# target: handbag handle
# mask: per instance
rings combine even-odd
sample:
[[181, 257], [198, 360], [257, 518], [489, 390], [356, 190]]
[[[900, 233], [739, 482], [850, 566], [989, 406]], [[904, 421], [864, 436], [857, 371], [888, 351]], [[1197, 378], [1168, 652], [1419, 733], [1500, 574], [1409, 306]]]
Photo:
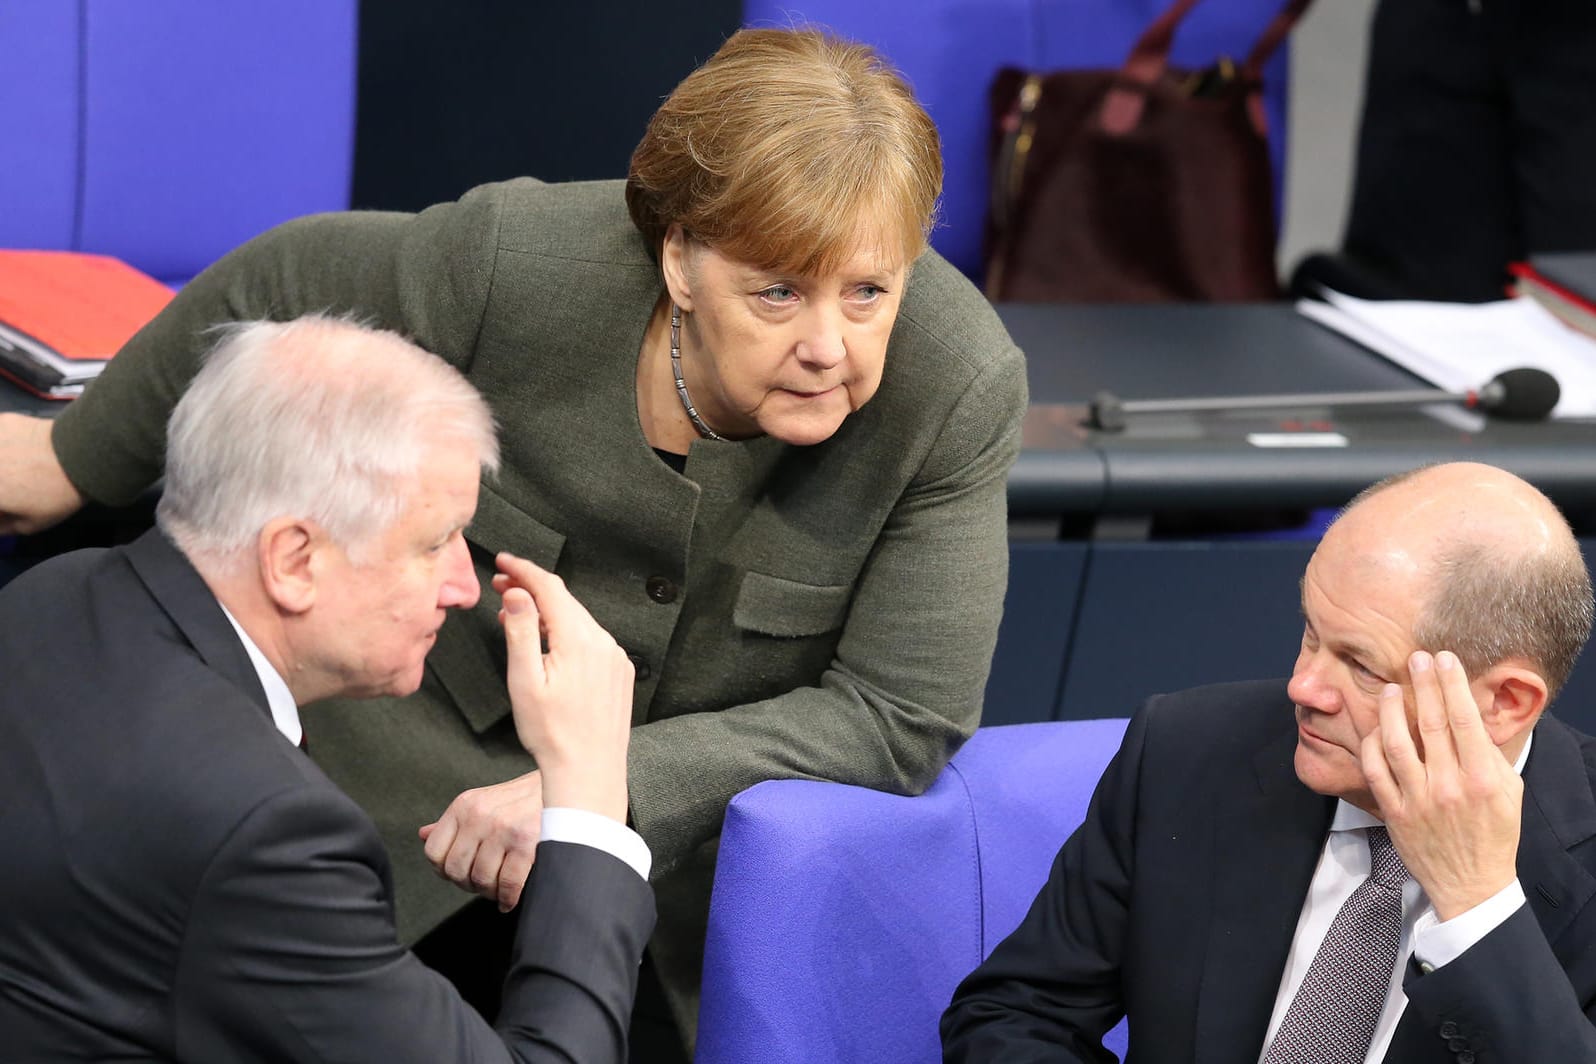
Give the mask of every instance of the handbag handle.
[[[1164, 73], [1176, 29], [1200, 0], [1176, 0], [1141, 35], [1121, 68], [1119, 77], [1104, 99], [1100, 120], [1106, 132], [1116, 135], [1127, 134], [1138, 124], [1145, 104], [1145, 93]], [[1258, 38], [1240, 69], [1240, 77], [1254, 81], [1261, 77], [1262, 69], [1310, 4], [1312, 0], [1287, 0]], [[1250, 120], [1261, 137], [1267, 134], [1267, 123], [1261, 101], [1255, 93], [1249, 95], [1248, 106]]]

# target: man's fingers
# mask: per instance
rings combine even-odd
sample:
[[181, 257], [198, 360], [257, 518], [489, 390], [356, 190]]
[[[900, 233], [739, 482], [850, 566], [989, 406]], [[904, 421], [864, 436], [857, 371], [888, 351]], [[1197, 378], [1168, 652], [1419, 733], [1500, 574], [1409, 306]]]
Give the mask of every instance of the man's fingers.
[[[1415, 746], [1409, 727], [1401, 688], [1395, 684], [1385, 684], [1380, 693], [1378, 710], [1379, 728], [1366, 736], [1364, 749], [1368, 750], [1368, 740], [1376, 739], [1380, 754], [1377, 765], [1391, 777], [1392, 786], [1402, 791], [1410, 792], [1423, 787], [1425, 781], [1426, 763]], [[1369, 776], [1369, 768], [1365, 766], [1365, 776]]]
[[1401, 806], [1402, 798], [1401, 790], [1392, 773], [1382, 741], [1383, 728], [1377, 727], [1364, 736], [1360, 748], [1360, 765], [1370, 791], [1380, 809], [1387, 815]]
[[502, 572], [511, 577], [512, 583], [523, 587], [530, 593], [543, 617], [551, 651], [557, 639], [564, 639], [578, 631], [599, 628], [589, 613], [569, 591], [560, 577], [528, 561], [502, 551], [496, 558], [496, 563]]
[[526, 678], [533, 684], [541, 686], [545, 679], [540, 623], [540, 611], [532, 596], [523, 588], [516, 586], [507, 589], [504, 593], [500, 619], [505, 631], [512, 686], [519, 679], [515, 674], [518, 669], [526, 669]]
[[1438, 773], [1444, 776], [1455, 774], [1456, 756], [1453, 745], [1447, 705], [1434, 666], [1434, 658], [1430, 653], [1421, 650], [1413, 652], [1409, 659], [1409, 670], [1413, 685], [1418, 733], [1423, 746], [1422, 755], [1423, 761], [1432, 779]]
[[1455, 655], [1449, 651], [1441, 651], [1434, 660], [1440, 688], [1444, 694], [1450, 735], [1455, 747], [1458, 762], [1467, 772], [1484, 772], [1499, 768], [1505, 762], [1486, 730], [1479, 707], [1470, 688], [1466, 673]]
[[505, 858], [505, 851], [495, 838], [490, 837], [483, 840], [476, 850], [466, 880], [457, 884], [483, 897], [496, 900], [499, 896], [501, 871]]
[[517, 848], [509, 852], [502, 863], [499, 873], [497, 899], [500, 911], [507, 912], [514, 908], [518, 903], [526, 882], [530, 875], [535, 857], [535, 849], [525, 849]]
[[458, 886], [468, 889], [471, 882], [471, 874], [477, 855], [481, 840], [478, 838], [461, 836], [457, 838], [441, 862], [443, 876]]
[[1412, 732], [1408, 730], [1408, 706], [1404, 702], [1397, 684], [1390, 683], [1381, 688], [1381, 704], [1378, 709], [1381, 722], [1378, 732], [1369, 732], [1369, 737], [1380, 735], [1382, 755], [1400, 786], [1418, 786], [1424, 783], [1425, 760], [1412, 740]]
[[431, 830], [423, 828], [428, 833], [424, 839], [424, 854], [437, 872], [443, 874], [443, 863], [451, 848], [458, 831], [458, 821], [447, 813], [431, 826]]

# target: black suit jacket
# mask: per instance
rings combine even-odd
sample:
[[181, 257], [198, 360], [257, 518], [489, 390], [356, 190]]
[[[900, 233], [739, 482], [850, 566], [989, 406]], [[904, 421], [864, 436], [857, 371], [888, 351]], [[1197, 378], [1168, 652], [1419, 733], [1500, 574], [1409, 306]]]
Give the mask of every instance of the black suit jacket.
[[[1293, 769], [1296, 725], [1282, 682], [1219, 685], [1154, 699], [1132, 720], [1120, 750], [1097, 788], [1085, 821], [1062, 848], [1044, 888], [1019, 928], [961, 985], [941, 1023], [946, 1061], [1112, 1061], [1100, 1037], [1124, 1015], [1130, 1017], [1129, 1059], [1140, 1064], [1252, 1064], [1261, 1050], [1288, 951], [1336, 804], [1302, 786]], [[1405, 986], [1409, 1002], [1385, 1060], [1421, 1064], [1596, 1060], [1596, 817], [1596, 742], [1549, 718], [1541, 719], [1524, 773], [1526, 787], [1518, 870], [1529, 904], [1458, 959], [1426, 976], [1410, 970]]]
[[0, 592], [0, 837], [7, 845], [0, 891], [0, 1051], [5, 1060], [357, 1061], [621, 1060], [640, 956], [654, 919], [653, 896], [644, 881], [615, 857], [582, 845], [543, 843], [527, 891], [497, 1034], [448, 985], [396, 943], [388, 863], [371, 821], [274, 728], [257, 676], [218, 604], [194, 569], [158, 532], [126, 548], [70, 554], [32, 569]]

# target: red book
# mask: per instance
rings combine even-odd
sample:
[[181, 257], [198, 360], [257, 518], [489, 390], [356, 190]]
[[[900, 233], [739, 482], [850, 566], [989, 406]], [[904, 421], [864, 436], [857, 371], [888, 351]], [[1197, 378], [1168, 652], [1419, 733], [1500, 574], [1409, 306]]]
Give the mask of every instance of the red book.
[[80, 392], [124, 343], [171, 300], [173, 291], [129, 265], [107, 256], [54, 251], [0, 250], [0, 372], [29, 390], [49, 398], [68, 398]]
[[1570, 327], [1596, 338], [1596, 252], [1535, 255], [1530, 261], [1509, 264], [1509, 271], [1515, 278], [1514, 293], [1534, 298]]

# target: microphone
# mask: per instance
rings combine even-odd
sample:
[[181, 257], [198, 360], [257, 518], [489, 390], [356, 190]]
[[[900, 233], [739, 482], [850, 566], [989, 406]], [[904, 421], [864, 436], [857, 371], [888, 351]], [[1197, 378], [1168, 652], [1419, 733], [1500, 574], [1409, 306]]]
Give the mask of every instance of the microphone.
[[1310, 406], [1344, 406], [1363, 407], [1408, 406], [1440, 402], [1454, 402], [1507, 420], [1532, 421], [1545, 419], [1557, 405], [1561, 387], [1552, 375], [1540, 369], [1524, 367], [1503, 371], [1477, 390], [1458, 393], [1437, 389], [1417, 389], [1398, 391], [1332, 393], [1122, 401], [1110, 391], [1099, 392], [1089, 405], [1088, 426], [1111, 433], [1125, 429], [1127, 417], [1134, 414], [1261, 410]]

